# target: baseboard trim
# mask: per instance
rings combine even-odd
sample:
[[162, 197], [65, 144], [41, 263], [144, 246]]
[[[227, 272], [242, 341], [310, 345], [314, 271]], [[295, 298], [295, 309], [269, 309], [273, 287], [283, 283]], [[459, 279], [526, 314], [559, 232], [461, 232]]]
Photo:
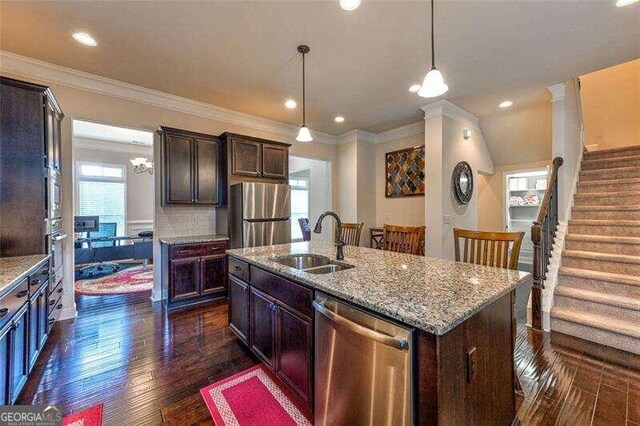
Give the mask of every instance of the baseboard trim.
[[62, 311], [58, 320], [62, 321], [70, 319], [75, 319], [77, 316], [76, 304], [75, 301], [71, 307], [65, 307]]

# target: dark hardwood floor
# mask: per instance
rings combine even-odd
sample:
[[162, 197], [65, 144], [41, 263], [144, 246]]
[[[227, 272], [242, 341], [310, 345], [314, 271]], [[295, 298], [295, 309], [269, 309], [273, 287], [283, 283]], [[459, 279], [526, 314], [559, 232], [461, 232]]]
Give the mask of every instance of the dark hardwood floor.
[[[225, 305], [204, 307], [166, 315], [159, 303], [150, 303], [147, 295], [99, 297], [78, 296], [79, 315], [77, 319], [58, 324], [54, 333], [19, 399], [19, 404], [60, 404], [65, 414], [83, 409], [97, 403], [104, 402], [104, 425], [185, 424], [211, 424], [211, 419], [199, 393], [200, 388], [256, 364], [257, 360], [238, 343], [227, 327], [227, 309]], [[569, 425], [595, 424], [640, 426], [640, 357], [585, 343], [563, 336], [538, 333], [519, 326], [516, 356], [518, 372], [526, 396], [518, 415], [521, 423], [527, 425], [565, 424]]]

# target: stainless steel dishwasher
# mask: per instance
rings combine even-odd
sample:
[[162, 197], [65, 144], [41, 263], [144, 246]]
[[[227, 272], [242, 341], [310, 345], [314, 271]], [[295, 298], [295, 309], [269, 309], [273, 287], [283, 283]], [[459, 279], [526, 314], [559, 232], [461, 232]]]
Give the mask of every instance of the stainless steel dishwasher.
[[380, 318], [363, 310], [318, 292], [313, 303], [315, 314], [315, 426], [358, 425], [409, 425], [413, 423], [412, 330]]

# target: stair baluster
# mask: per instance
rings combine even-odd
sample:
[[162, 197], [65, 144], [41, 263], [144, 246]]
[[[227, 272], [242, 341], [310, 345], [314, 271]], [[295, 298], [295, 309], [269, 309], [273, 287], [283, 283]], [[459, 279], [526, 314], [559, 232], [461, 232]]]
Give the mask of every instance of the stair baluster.
[[533, 275], [532, 298], [532, 328], [536, 330], [542, 330], [542, 290], [543, 290], [557, 228], [559, 222], [558, 217], [558, 204], [557, 200], [558, 188], [558, 170], [563, 163], [562, 157], [556, 157], [553, 161], [552, 171], [547, 186], [540, 208], [537, 219], [533, 224], [531, 230], [531, 237], [533, 245]]

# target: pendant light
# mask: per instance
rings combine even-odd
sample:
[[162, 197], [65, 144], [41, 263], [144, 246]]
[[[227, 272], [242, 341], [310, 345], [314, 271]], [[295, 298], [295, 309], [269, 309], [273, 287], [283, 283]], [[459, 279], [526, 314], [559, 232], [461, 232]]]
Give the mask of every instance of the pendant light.
[[303, 122], [298, 134], [296, 140], [300, 142], [311, 142], [313, 139], [309, 130], [306, 126], [306, 99], [305, 76], [305, 55], [310, 52], [309, 46], [305, 45], [301, 45], [297, 47], [297, 51], [302, 54], [302, 64], [303, 98], [302, 96], [303, 104], [302, 103], [303, 110]]
[[417, 92], [420, 97], [430, 98], [437, 97], [447, 92], [449, 88], [447, 84], [445, 84], [442, 74], [435, 66], [435, 52], [434, 29], [434, 0], [431, 0], [431, 44], [432, 64], [432, 68], [426, 75], [419, 91]]

